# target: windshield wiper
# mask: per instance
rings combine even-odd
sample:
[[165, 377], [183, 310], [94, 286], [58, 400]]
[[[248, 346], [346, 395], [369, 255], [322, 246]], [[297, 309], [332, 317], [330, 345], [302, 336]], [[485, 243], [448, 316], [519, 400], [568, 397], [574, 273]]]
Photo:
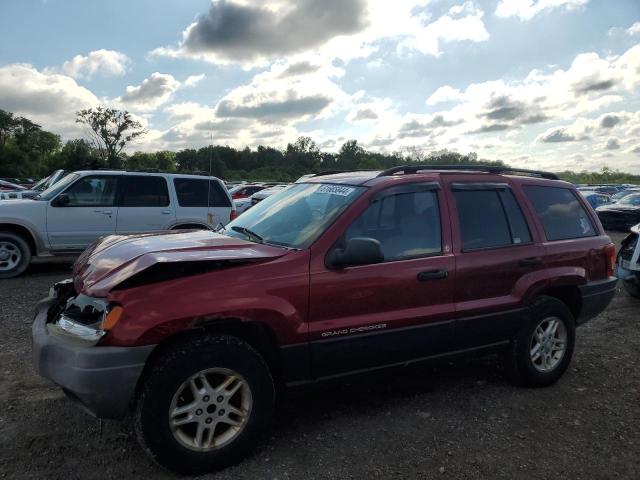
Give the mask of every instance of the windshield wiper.
[[232, 226], [231, 229], [238, 232], [243, 234], [257, 243], [263, 244], [264, 242], [263, 238], [259, 235], [249, 229], [245, 227], [239, 226]]

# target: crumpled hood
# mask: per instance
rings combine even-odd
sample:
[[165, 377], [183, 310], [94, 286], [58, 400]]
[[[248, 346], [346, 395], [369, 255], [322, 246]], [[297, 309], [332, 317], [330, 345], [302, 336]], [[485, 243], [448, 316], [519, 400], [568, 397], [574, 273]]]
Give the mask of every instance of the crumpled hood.
[[285, 249], [255, 243], [203, 230], [185, 232], [165, 232], [122, 236], [116, 235], [104, 237], [88, 247], [76, 261], [73, 268], [75, 291], [98, 297], [105, 297], [111, 289], [125, 280], [157, 263], [235, 260], [242, 262], [265, 260], [280, 257], [287, 253]]
[[640, 207], [631, 205], [622, 205], [613, 203], [615, 204], [604, 205], [597, 208], [596, 211], [617, 212], [625, 213], [630, 212], [640, 212]]

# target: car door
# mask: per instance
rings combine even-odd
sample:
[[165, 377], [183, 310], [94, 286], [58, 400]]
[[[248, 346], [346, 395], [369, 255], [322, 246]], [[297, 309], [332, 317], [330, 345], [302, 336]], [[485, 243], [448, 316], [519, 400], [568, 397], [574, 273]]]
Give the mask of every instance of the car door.
[[527, 277], [534, 276], [538, 270], [544, 268], [545, 248], [535, 236], [535, 230], [530, 227], [534, 223], [529, 213], [523, 207], [524, 201], [520, 193], [501, 177], [480, 181], [466, 179], [444, 180], [454, 214], [452, 219], [457, 278], [454, 296], [457, 314], [455, 342], [461, 348], [474, 347], [504, 341], [511, 338], [525, 317], [525, 311], [521, 297]]
[[166, 179], [162, 176], [154, 175], [123, 175], [120, 180], [120, 185], [118, 191], [118, 212], [116, 230], [117, 234], [131, 234], [166, 230], [172, 225], [175, 219], [175, 213], [170, 201], [168, 188]]
[[[311, 261], [309, 327], [313, 371], [317, 378], [403, 362], [436, 354], [448, 350], [453, 336], [453, 285], [455, 274], [454, 258], [451, 253], [449, 224], [447, 208], [437, 183], [417, 183], [388, 188], [372, 197], [360, 199], [358, 216], [348, 224], [336, 224], [329, 243], [323, 242], [313, 249]], [[385, 259], [380, 263], [335, 269], [327, 266], [325, 260], [332, 249], [344, 247], [349, 238], [372, 237], [380, 242]]]
[[[81, 177], [50, 201], [47, 207], [47, 233], [51, 251], [75, 251], [83, 249], [97, 239], [115, 232], [117, 214], [116, 197], [118, 175], [95, 174]], [[65, 201], [61, 202], [62, 197]]]

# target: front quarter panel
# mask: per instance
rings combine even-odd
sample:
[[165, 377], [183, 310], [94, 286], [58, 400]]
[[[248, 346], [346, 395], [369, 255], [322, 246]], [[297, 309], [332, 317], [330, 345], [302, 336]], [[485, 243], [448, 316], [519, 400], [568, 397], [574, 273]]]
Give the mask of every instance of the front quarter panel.
[[116, 290], [109, 293], [109, 299], [124, 306], [124, 315], [113, 330], [105, 337], [105, 344], [127, 346], [157, 344], [178, 333], [211, 325], [218, 321], [237, 320], [244, 322], [262, 322], [272, 330], [279, 344], [284, 345], [306, 342], [308, 334], [307, 323], [309, 276], [309, 251], [291, 251], [279, 258], [261, 263], [240, 265], [175, 280], [160, 282], [120, 291]]

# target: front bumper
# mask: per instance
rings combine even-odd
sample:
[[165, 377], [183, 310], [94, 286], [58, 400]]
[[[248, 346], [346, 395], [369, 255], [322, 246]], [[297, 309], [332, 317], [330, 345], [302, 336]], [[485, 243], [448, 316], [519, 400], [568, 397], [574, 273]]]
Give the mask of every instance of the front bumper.
[[89, 413], [99, 418], [120, 419], [124, 417], [134, 396], [136, 385], [144, 367], [145, 362], [155, 345], [134, 347], [87, 346], [68, 338], [50, 333], [47, 327], [47, 313], [50, 306], [54, 303], [56, 299], [49, 297], [38, 304], [32, 330], [34, 366], [38, 374], [51, 380], [62, 388], [67, 395]]
[[607, 307], [614, 297], [616, 292], [617, 278], [612, 276], [605, 279], [588, 283], [579, 287], [582, 299], [582, 304], [579, 315], [576, 319], [576, 323], [580, 325], [592, 319], [601, 313]]

